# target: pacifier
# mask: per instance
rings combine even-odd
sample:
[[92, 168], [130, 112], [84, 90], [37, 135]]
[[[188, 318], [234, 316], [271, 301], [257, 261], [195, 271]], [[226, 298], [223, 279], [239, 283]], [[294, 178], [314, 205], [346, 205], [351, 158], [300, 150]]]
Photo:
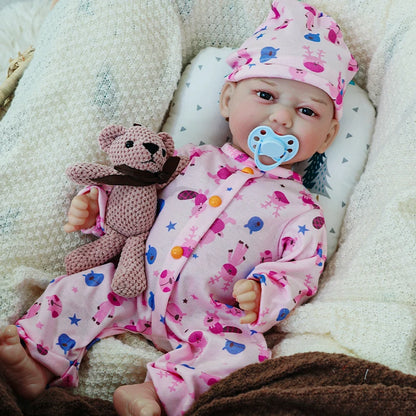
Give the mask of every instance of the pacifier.
[[[248, 145], [254, 156], [254, 160], [258, 168], [263, 171], [267, 171], [273, 169], [281, 164], [290, 160], [297, 154], [299, 147], [299, 143], [296, 137], [292, 135], [287, 135], [281, 136], [277, 134], [268, 126], [259, 126], [252, 130], [248, 138]], [[273, 159], [276, 162], [268, 165], [262, 163], [259, 158], [261, 156], [267, 156]]]

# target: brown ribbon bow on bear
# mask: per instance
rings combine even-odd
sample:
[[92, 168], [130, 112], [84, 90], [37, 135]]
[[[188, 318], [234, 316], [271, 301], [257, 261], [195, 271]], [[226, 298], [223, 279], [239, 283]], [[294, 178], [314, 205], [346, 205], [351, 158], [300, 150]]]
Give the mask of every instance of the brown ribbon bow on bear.
[[161, 184], [166, 183], [175, 171], [179, 163], [180, 158], [176, 156], [168, 158], [163, 166], [162, 171], [156, 172], [145, 170], [136, 169], [124, 164], [122, 165], [114, 166], [114, 169], [121, 173], [121, 175], [116, 174], [95, 178], [94, 182], [101, 184], [116, 185], [139, 186], [147, 186], [155, 184]]

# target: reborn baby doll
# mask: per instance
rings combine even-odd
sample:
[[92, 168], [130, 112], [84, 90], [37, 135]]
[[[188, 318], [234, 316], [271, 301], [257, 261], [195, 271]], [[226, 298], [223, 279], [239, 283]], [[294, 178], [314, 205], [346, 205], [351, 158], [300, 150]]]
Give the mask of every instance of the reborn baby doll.
[[[272, 356], [263, 334], [288, 316], [295, 307], [315, 295], [326, 257], [326, 229], [322, 211], [302, 183], [300, 176], [291, 170], [292, 163], [308, 159], [316, 152], [323, 153], [338, 133], [344, 91], [358, 67], [344, 42], [339, 28], [333, 19], [309, 5], [295, 0], [274, 1], [267, 18], [228, 60], [232, 69], [220, 97], [220, 112], [228, 121], [233, 140], [219, 148], [208, 145], [197, 147], [191, 145], [177, 151], [189, 157], [190, 161], [180, 175], [159, 193], [161, 208], [146, 242], [153, 254], [146, 259], [147, 289], [136, 298], [126, 299], [113, 293], [110, 287], [115, 268], [111, 263], [94, 269], [98, 284], [89, 287], [82, 273], [55, 279], [27, 315], [0, 334], [0, 361], [6, 376], [20, 394], [30, 398], [40, 394], [50, 381], [55, 385], [76, 385], [79, 365], [87, 349], [99, 339], [127, 331], [141, 333], [165, 354], [148, 365], [146, 383], [119, 387], [114, 394], [114, 404], [119, 414], [161, 415], [163, 409], [169, 415], [182, 415], [202, 393], [219, 380], [246, 365], [263, 361]], [[53, 295], [63, 301], [59, 316], [52, 317], [47, 302]], [[84, 207], [81, 224], [87, 225], [97, 212]]]

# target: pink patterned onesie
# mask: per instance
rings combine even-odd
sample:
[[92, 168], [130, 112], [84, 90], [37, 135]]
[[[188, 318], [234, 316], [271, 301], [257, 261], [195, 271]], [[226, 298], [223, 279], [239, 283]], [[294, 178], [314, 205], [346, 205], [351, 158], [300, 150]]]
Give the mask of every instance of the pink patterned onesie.
[[[190, 163], [182, 173], [160, 193], [160, 212], [147, 240], [146, 262], [148, 282], [147, 290], [137, 298], [125, 299], [111, 292], [110, 285], [115, 266], [108, 264], [70, 276], [62, 276], [52, 281], [42, 296], [17, 323], [20, 335], [26, 343], [31, 355], [58, 376], [55, 385], [76, 385], [79, 365], [86, 351], [102, 338], [128, 331], [141, 333], [167, 354], [148, 365], [148, 380], [152, 381], [168, 415], [182, 415], [199, 396], [213, 384], [241, 367], [271, 358], [263, 333], [285, 318], [293, 308], [315, 293], [324, 264], [326, 248], [326, 232], [322, 212], [302, 184], [299, 176], [289, 170], [279, 167], [265, 173], [256, 169], [253, 159], [226, 143], [221, 149], [210, 146], [188, 146], [182, 150], [190, 155]], [[262, 291], [259, 318], [255, 323], [248, 325], [239, 322], [243, 313], [237, 306], [232, 296], [233, 284], [240, 279], [254, 279], [260, 282]]]

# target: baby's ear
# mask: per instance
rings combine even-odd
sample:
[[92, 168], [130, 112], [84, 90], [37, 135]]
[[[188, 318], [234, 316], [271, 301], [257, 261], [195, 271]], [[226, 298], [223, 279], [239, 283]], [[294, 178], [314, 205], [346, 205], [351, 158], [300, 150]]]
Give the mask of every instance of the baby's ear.
[[332, 143], [336, 137], [339, 131], [340, 125], [339, 126], [339, 121], [334, 118], [334, 119], [331, 120], [331, 124], [324, 141], [321, 145], [317, 151], [319, 153], [324, 153]]
[[109, 150], [108, 149], [116, 138], [124, 134], [125, 134], [126, 130], [123, 126], [115, 125], [111, 125], [105, 128], [104, 128], [100, 134], [98, 141], [100, 146], [102, 150], [107, 152]]
[[164, 141], [167, 153], [169, 157], [172, 156], [173, 156], [175, 149], [173, 138], [167, 133], [165, 132], [161, 132], [157, 135]]
[[236, 83], [232, 82], [226, 82], [222, 88], [219, 103], [220, 112], [222, 116], [226, 119], [228, 119], [229, 115], [229, 108], [231, 99], [236, 87]]

